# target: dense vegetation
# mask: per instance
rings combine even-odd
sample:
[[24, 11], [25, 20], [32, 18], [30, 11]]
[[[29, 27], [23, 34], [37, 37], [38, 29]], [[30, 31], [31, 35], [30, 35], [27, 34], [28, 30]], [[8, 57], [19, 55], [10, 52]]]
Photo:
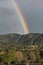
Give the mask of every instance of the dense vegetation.
[[43, 63], [43, 34], [37, 34], [39, 33], [35, 34], [33, 34], [21, 35], [17, 34], [13, 33], [15, 34], [10, 34], [0, 35], [0, 64], [4, 65], [8, 65], [11, 64], [9, 65], [14, 64], [26, 64], [29, 63], [27, 64], [32, 63]]

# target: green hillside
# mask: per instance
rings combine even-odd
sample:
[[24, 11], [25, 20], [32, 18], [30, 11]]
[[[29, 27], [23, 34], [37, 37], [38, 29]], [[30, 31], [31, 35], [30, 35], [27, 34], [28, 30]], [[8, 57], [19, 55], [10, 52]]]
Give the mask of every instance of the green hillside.
[[[38, 34], [38, 33], [33, 34], [33, 33], [30, 33], [30, 34], [25, 34], [25, 35], [15, 34], [15, 33], [12, 34], [11, 32], [10, 34], [4, 34], [4, 35], [0, 35], [0, 63], [1, 65], [12, 65], [13, 64], [13, 65], [21, 65], [22, 64], [22, 65], [27, 65], [27, 62], [30, 65], [31, 63], [33, 63], [33, 65], [35, 65], [36, 63], [41, 63], [41, 65], [43, 65], [42, 63], [43, 63], [43, 34]], [[35, 64], [34, 64], [35, 63]]]

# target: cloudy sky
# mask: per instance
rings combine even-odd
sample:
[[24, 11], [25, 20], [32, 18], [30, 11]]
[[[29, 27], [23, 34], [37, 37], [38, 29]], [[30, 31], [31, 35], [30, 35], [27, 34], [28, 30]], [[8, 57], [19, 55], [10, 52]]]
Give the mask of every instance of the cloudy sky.
[[[29, 28], [31, 33], [43, 33], [43, 0], [17, 0], [15, 1], [19, 4], [18, 5], [20, 8], [23, 14], [25, 19], [26, 19], [26, 22]], [[25, 33], [20, 21], [19, 16], [17, 14], [16, 10], [13, 6], [12, 4], [12, 0], [0, 0], [0, 34], [9, 33], [19, 33], [24, 34]]]

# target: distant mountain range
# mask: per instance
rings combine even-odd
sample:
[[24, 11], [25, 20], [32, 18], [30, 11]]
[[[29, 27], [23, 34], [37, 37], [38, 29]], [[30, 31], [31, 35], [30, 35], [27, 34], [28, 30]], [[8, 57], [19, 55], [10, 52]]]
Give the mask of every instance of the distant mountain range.
[[14, 34], [11, 33], [9, 34], [0, 35], [0, 45], [3, 44], [14, 44], [18, 43], [19, 44], [24, 44], [22, 45], [26, 44], [24, 45], [35, 44], [33, 45], [38, 44], [43, 44], [43, 34], [34, 33], [36, 34], [33, 33], [22, 35], [17, 34], [13, 33]]

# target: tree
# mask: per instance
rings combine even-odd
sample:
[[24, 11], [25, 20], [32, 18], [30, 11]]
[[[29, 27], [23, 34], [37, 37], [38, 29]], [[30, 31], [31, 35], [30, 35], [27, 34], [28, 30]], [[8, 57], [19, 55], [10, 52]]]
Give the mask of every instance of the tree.
[[30, 57], [31, 62], [36, 62], [36, 56], [34, 52], [32, 50], [29, 54], [29, 59]]
[[15, 59], [18, 64], [20, 64], [23, 60], [23, 55], [21, 51], [17, 51], [15, 55]]
[[5, 53], [7, 54], [1, 55], [2, 61], [4, 63], [8, 63], [8, 64], [14, 60], [15, 56], [15, 51], [11, 50], [8, 52]]

